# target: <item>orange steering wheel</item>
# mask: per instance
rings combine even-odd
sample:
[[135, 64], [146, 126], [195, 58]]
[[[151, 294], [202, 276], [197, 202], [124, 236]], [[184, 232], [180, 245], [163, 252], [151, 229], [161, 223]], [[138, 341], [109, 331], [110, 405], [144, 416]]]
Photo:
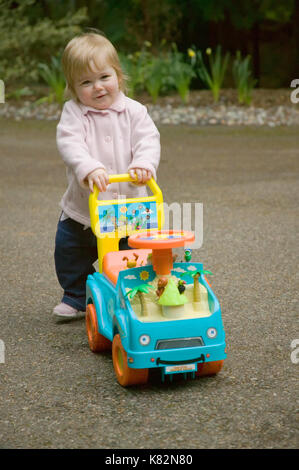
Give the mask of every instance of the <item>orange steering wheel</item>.
[[189, 244], [195, 242], [195, 237], [193, 232], [186, 231], [164, 230], [156, 230], [158, 231], [139, 232], [141, 233], [134, 234], [129, 237], [128, 242], [129, 246], [136, 248], [145, 248], [152, 249], [152, 258], [153, 268], [157, 275], [169, 275], [173, 266], [172, 253], [172, 248], [184, 246], [187, 242]]

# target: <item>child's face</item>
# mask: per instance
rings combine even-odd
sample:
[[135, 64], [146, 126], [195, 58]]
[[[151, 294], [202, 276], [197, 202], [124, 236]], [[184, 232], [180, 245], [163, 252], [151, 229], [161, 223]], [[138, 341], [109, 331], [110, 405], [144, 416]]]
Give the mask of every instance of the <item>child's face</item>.
[[113, 67], [107, 65], [100, 69], [100, 70], [93, 67], [91, 71], [87, 71], [84, 75], [80, 76], [75, 82], [74, 87], [75, 92], [80, 102], [85, 105], [98, 109], [105, 109], [110, 107], [117, 97], [119, 92], [119, 84], [117, 75]]

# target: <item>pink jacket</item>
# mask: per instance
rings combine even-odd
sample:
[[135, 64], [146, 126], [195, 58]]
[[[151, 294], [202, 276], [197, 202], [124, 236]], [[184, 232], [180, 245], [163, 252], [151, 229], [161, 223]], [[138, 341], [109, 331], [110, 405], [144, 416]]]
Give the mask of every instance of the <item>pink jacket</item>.
[[[130, 168], [138, 167], [150, 170], [155, 178], [160, 158], [160, 135], [145, 106], [127, 97], [120, 91], [118, 98], [108, 109], [99, 110], [79, 104], [72, 100], [65, 103], [57, 130], [57, 147], [67, 168], [68, 187], [59, 204], [67, 216], [84, 225], [90, 225], [88, 202], [89, 190], [84, 183], [84, 178], [92, 171], [98, 168], [105, 168], [108, 174], [118, 174], [127, 173]], [[142, 197], [147, 195], [146, 186], [139, 187], [130, 183], [109, 184], [106, 192], [100, 194], [101, 199], [115, 199], [120, 196], [131, 197]]]

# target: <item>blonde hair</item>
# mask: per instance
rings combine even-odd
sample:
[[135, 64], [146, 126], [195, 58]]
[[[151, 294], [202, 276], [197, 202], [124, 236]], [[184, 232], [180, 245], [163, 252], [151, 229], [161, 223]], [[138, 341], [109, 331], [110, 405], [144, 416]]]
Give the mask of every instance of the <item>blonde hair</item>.
[[122, 69], [118, 55], [116, 50], [110, 41], [106, 37], [99, 33], [92, 32], [88, 32], [75, 37], [67, 44], [62, 56], [62, 65], [67, 84], [65, 91], [65, 95], [68, 99], [70, 97], [78, 100], [75, 92], [74, 85], [75, 80], [87, 70], [92, 71], [92, 62], [99, 69], [107, 64], [112, 67], [113, 67], [117, 75], [120, 90], [125, 91], [127, 78]]

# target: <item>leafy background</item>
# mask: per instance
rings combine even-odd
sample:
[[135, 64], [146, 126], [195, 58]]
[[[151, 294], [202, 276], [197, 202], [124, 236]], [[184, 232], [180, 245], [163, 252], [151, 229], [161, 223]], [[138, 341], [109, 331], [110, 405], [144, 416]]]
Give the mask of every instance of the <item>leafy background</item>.
[[[252, 72], [248, 78], [252, 86], [267, 88], [289, 87], [291, 79], [298, 73], [299, 53], [299, 0], [293, 0], [214, 0], [64, 0], [24, 0], [20, 1], [0, 0], [0, 77], [5, 83], [7, 91], [13, 92], [15, 97], [29, 92], [27, 87], [37, 86], [45, 82], [46, 70], [40, 64], [55, 68], [55, 58], [59, 58], [67, 41], [75, 35], [89, 28], [96, 28], [104, 32], [120, 52], [123, 64], [131, 77], [130, 86], [131, 95], [146, 89], [154, 101], [161, 94], [176, 90], [184, 101], [188, 100], [189, 89], [210, 88], [196, 68], [191, 69], [192, 58], [187, 51], [206, 51], [209, 47], [214, 53], [220, 45], [223, 55], [229, 53], [230, 60], [223, 82], [222, 87], [232, 87], [238, 72], [234, 71], [233, 62], [239, 52], [243, 59], [250, 57], [248, 67]], [[205, 67], [209, 66], [208, 57], [204, 57]]]

